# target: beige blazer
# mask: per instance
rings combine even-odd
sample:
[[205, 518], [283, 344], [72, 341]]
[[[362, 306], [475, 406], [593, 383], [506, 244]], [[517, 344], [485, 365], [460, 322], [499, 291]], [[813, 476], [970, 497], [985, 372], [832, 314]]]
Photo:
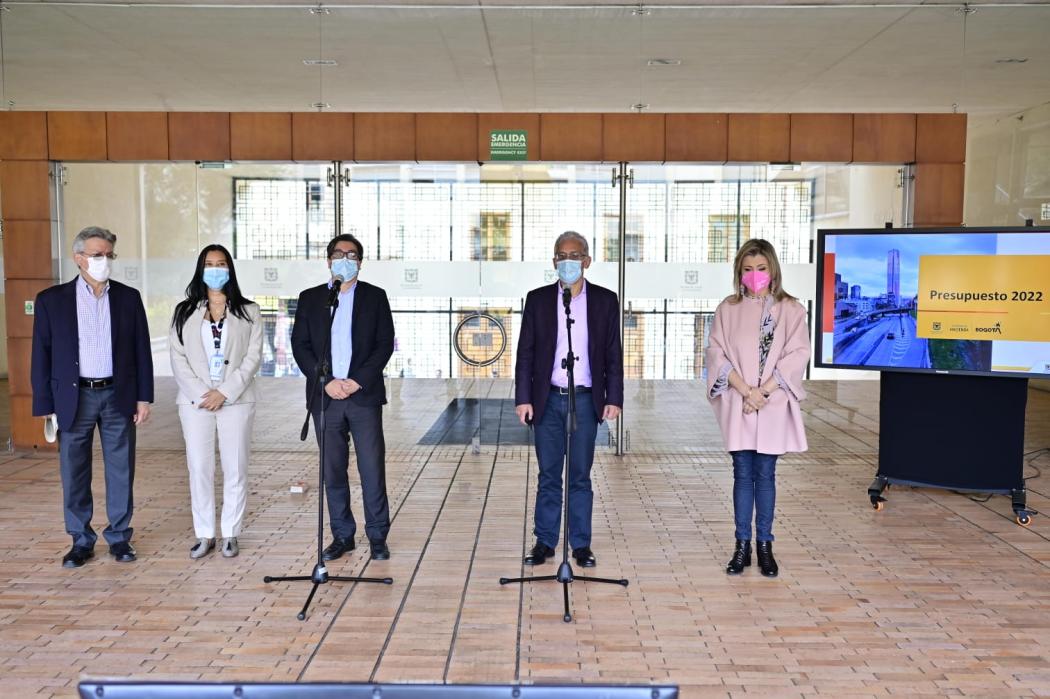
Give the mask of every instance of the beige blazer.
[[[259, 306], [253, 303], [245, 307], [251, 323], [228, 312], [223, 331], [230, 334], [226, 337], [225, 356], [226, 367], [223, 381], [216, 388], [228, 397], [228, 404], [255, 403], [257, 398], [254, 380], [261, 363], [263, 335], [263, 324]], [[179, 390], [176, 404], [196, 404], [212, 387], [210, 378], [209, 361], [202, 342], [200, 328], [206, 312], [206, 303], [202, 305], [187, 321], [183, 330], [183, 341], [179, 340], [175, 327], [171, 327], [169, 334], [169, 345], [172, 368]]]

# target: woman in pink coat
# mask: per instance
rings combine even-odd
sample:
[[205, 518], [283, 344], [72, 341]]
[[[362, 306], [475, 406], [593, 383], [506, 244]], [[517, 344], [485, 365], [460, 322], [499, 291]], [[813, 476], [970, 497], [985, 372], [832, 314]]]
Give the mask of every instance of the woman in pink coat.
[[772, 528], [775, 500], [775, 464], [780, 453], [806, 451], [807, 443], [799, 403], [805, 396], [801, 383], [811, 355], [806, 309], [783, 289], [781, 271], [773, 246], [763, 239], [748, 240], [739, 250], [734, 261], [734, 294], [717, 306], [706, 354], [707, 390], [728, 451], [732, 455], [734, 470], [735, 551], [727, 567], [728, 574], [738, 574], [751, 564], [752, 516], [755, 512], [756, 548], [761, 574], [774, 578], [779, 572], [772, 550]]

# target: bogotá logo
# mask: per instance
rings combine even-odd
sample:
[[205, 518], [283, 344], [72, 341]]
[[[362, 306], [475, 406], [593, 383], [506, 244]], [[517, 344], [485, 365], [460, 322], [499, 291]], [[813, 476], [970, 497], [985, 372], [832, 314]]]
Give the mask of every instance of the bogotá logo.
[[932, 330], [935, 332], [939, 332], [942, 330], [942, 326], [941, 322], [933, 322], [932, 325]]
[[996, 322], [994, 326], [979, 327], [975, 327], [975, 332], [981, 333], [998, 334], [1002, 334], [1001, 322]]

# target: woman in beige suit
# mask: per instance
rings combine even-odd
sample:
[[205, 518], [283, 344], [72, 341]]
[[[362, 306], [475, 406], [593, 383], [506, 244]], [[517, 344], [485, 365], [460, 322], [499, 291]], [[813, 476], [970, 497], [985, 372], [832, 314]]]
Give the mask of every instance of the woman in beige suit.
[[240, 291], [230, 253], [222, 245], [208, 245], [199, 254], [194, 275], [186, 290], [187, 298], [176, 306], [169, 337], [171, 362], [179, 390], [177, 400], [186, 443], [194, 529], [197, 540], [190, 550], [190, 558], [199, 559], [215, 548], [215, 505], [214, 500], [215, 436], [217, 431], [223, 474], [223, 501], [221, 519], [223, 557], [234, 557], [239, 553], [238, 538], [245, 509], [247, 492], [246, 481], [256, 397], [254, 378], [261, 364], [263, 329], [259, 306], [243, 297]]

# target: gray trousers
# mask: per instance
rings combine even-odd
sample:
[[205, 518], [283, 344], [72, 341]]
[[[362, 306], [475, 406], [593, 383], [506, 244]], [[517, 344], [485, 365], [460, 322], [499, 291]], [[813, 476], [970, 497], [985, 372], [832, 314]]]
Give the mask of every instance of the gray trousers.
[[130, 417], [120, 414], [114, 407], [114, 390], [111, 386], [103, 389], [80, 388], [77, 413], [71, 429], [59, 433], [60, 461], [65, 524], [75, 546], [93, 548], [98, 537], [90, 525], [93, 514], [93, 500], [91, 491], [93, 439], [96, 426], [99, 432], [103, 455], [108, 525], [102, 533], [109, 545], [130, 541], [133, 531], [130, 525], [133, 512], [133, 483], [135, 467], [135, 426]]
[[[355, 537], [357, 525], [351, 510], [348, 470], [349, 464], [349, 438], [352, 437], [362, 489], [366, 533], [370, 541], [384, 541], [390, 528], [389, 509], [385, 477], [385, 441], [383, 431], [381, 406], [358, 406], [351, 399], [331, 400], [326, 399], [327, 407], [324, 437], [325, 459], [324, 466], [326, 494], [332, 535], [340, 539]], [[313, 413], [315, 430], [320, 447], [319, 410]]]

